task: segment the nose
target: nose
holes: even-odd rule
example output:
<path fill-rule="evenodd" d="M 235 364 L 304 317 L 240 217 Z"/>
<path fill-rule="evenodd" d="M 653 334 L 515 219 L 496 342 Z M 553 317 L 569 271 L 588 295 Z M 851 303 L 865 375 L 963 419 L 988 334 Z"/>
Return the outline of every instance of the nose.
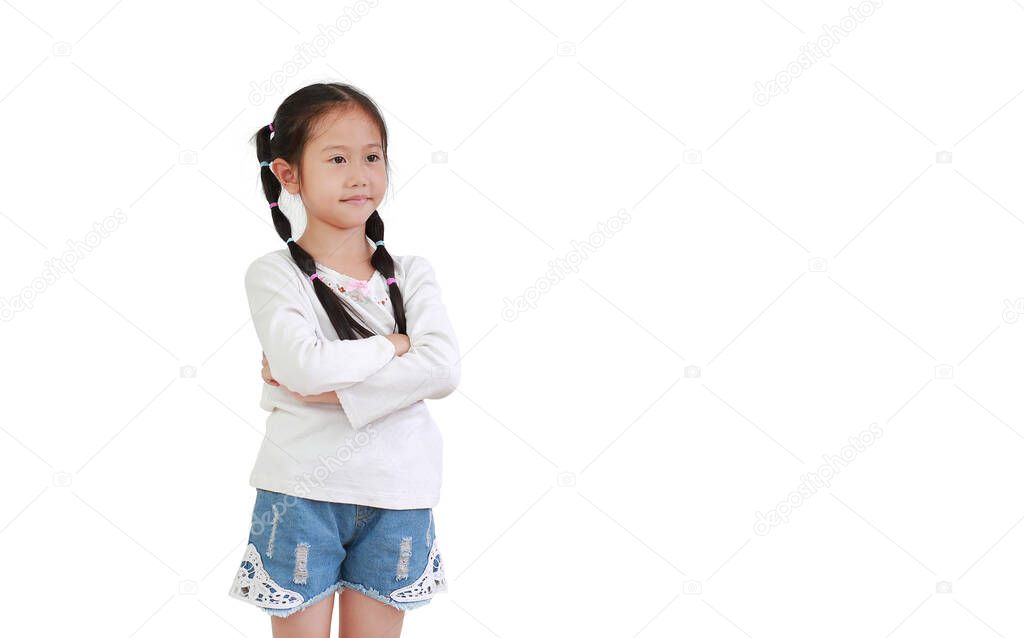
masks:
<path fill-rule="evenodd" d="M 348 178 L 349 186 L 352 187 L 359 187 L 367 185 L 367 177 L 366 179 L 367 170 L 365 166 L 359 163 L 353 163 L 352 167 L 349 172 Z"/>

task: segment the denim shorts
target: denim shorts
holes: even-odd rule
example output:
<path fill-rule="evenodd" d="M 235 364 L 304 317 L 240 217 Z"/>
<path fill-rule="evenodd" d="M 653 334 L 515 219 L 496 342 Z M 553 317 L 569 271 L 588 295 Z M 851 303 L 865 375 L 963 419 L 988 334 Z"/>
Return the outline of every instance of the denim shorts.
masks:
<path fill-rule="evenodd" d="M 434 594 L 448 590 L 436 537 L 433 513 L 431 508 L 398 510 L 361 505 L 313 500 L 257 488 L 248 543 L 229 592 L 230 596 L 252 603 L 273 616 L 287 616 L 308 606 L 344 587 L 355 590 L 388 605 L 405 610 L 428 604 Z"/>

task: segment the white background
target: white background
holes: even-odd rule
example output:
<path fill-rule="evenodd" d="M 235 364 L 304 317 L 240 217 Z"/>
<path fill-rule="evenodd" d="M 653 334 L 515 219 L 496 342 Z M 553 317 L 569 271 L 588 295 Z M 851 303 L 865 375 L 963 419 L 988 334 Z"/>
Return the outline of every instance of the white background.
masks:
<path fill-rule="evenodd" d="M 464 354 L 461 386 L 449 398 L 428 403 L 445 439 L 444 485 L 436 523 L 451 591 L 405 617 L 407 636 L 1021 636 L 1024 448 L 1020 355 L 1024 332 L 1022 153 L 1024 7 L 1019 1 L 887 1 L 847 32 L 834 31 L 857 3 L 788 0 L 672 3 L 647 0 L 325 3 L 265 1 L 29 3 L 0 3 L 0 123 L 5 196 L 0 205 L 3 416 L 0 478 L 5 486 L 0 526 L 5 635 L 270 635 L 263 612 L 226 596 L 245 542 L 254 495 L 246 480 L 263 434 L 258 344 L 250 321 L 241 276 L 254 258 L 283 246 L 271 227 L 250 137 L 289 93 L 313 81 L 351 82 L 379 102 L 388 120 L 394 179 L 381 212 L 393 254 L 422 254 L 433 262 Z M 830 32 L 832 54 L 800 68 L 786 66 Z M 757 533 L 755 521 L 793 495 L 786 521 Z M 871 441 L 828 474 L 821 467 L 860 434 Z M 756 86 L 780 76 L 788 91 L 758 104 Z M 304 47 L 320 47 L 301 69 L 288 65 Z M 813 493 L 797 493 L 815 475 L 830 479 Z M 68 271 L 43 279 L 64 258 Z M 619 210 L 630 220 L 609 230 Z"/>

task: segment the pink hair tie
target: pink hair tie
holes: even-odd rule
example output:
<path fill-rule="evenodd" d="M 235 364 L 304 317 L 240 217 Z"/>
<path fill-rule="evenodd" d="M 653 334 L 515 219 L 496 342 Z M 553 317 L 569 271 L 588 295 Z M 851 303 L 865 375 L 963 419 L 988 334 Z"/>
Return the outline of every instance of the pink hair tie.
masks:
<path fill-rule="evenodd" d="M 278 207 L 278 202 L 274 201 L 276 202 L 271 202 L 269 205 L 270 208 Z"/>
<path fill-rule="evenodd" d="M 313 273 L 313 274 L 309 276 L 311 281 L 311 283 L 314 279 L 318 279 L 319 277 L 319 273 Z"/>
<path fill-rule="evenodd" d="M 269 128 L 270 132 L 272 132 L 274 131 L 273 122 L 269 123 Z"/>
<path fill-rule="evenodd" d="M 387 285 L 389 285 L 396 282 L 396 279 L 393 277 L 389 277 L 386 281 Z"/>

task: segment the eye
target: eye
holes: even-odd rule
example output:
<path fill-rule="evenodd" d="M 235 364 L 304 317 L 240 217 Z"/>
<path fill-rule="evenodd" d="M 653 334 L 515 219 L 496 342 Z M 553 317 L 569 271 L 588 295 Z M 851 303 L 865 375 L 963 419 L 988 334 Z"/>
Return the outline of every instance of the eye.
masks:
<path fill-rule="evenodd" d="M 331 158 L 330 157 L 330 161 L 336 164 L 340 162 L 334 162 L 334 160 L 340 159 L 344 160 L 344 157 L 342 156 L 335 156 Z"/>
<path fill-rule="evenodd" d="M 378 161 L 380 160 L 380 156 L 377 154 L 372 154 L 367 157 L 376 157 L 379 159 L 375 161 Z"/>

